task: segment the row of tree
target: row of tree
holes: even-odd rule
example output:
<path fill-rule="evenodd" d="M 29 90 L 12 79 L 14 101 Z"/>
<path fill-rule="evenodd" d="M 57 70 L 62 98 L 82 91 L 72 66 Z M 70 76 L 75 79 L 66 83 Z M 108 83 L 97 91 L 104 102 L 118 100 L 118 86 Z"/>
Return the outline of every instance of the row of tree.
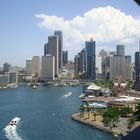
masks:
<path fill-rule="evenodd" d="M 119 120 L 119 117 L 129 117 L 128 122 L 128 128 L 130 131 L 133 127 L 135 123 L 135 121 L 140 121 L 140 103 L 138 103 L 136 109 L 135 113 L 134 110 L 133 112 L 131 108 L 127 107 L 121 109 L 113 108 L 107 108 L 109 109 L 102 111 L 103 110 L 99 110 L 94 107 L 90 107 L 87 105 L 81 105 L 80 108 L 81 113 L 81 117 L 84 117 L 84 113 L 87 112 L 87 119 L 91 118 L 90 117 L 90 112 L 92 112 L 94 119 L 95 121 L 96 119 L 97 111 L 99 114 L 99 111 L 101 115 L 102 113 L 103 121 L 104 125 L 106 126 L 115 127 Z"/>
<path fill-rule="evenodd" d="M 135 124 L 136 121 L 140 121 L 140 103 L 138 103 L 136 107 L 136 111 L 132 111 L 132 109 L 128 107 L 123 108 L 121 109 L 113 108 L 109 108 L 104 112 L 102 116 L 103 116 L 103 123 L 108 126 L 113 127 L 111 126 L 116 126 L 116 125 L 118 122 L 119 121 L 119 117 L 128 117 L 128 115 L 132 114 L 131 115 L 130 117 L 129 115 L 128 124 L 128 129 L 131 130 Z"/>
<path fill-rule="evenodd" d="M 91 111 L 94 117 L 94 121 L 96 121 L 96 119 L 97 111 L 95 107 L 91 107 L 82 105 L 80 107 L 81 114 L 80 112 L 82 118 L 86 117 L 84 116 L 86 115 L 84 115 L 86 111 L 87 113 L 87 119 L 91 118 L 90 117 L 90 113 Z"/>

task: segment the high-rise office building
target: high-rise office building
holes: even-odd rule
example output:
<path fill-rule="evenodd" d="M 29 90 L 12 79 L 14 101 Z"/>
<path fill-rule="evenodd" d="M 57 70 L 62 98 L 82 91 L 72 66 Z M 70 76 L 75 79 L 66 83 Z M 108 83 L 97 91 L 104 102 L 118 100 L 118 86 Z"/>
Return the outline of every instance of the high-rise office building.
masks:
<path fill-rule="evenodd" d="M 74 60 L 74 69 L 75 73 L 79 73 L 79 56 L 77 55 L 75 55 Z"/>
<path fill-rule="evenodd" d="M 132 56 L 125 56 L 125 79 L 128 80 L 132 80 L 133 78 L 133 73 L 132 68 L 133 70 L 132 64 L 131 60 L 132 62 L 131 57 Z"/>
<path fill-rule="evenodd" d="M 124 56 L 125 54 L 125 49 L 124 45 L 117 45 L 117 55 L 120 56 Z"/>
<path fill-rule="evenodd" d="M 32 69 L 32 60 L 31 59 L 27 59 L 26 62 L 26 70 L 27 74 L 31 75 Z"/>
<path fill-rule="evenodd" d="M 96 66 L 95 62 L 96 64 L 95 55 L 95 49 L 96 45 L 95 44 L 95 40 L 94 42 L 92 38 L 90 41 L 86 41 L 85 44 L 85 46 L 87 54 L 87 78 L 90 79 L 96 79 L 95 64 Z"/>
<path fill-rule="evenodd" d="M 47 54 L 46 56 L 42 56 L 42 79 L 45 80 L 54 80 L 55 76 L 55 60 L 54 56 L 50 55 L 52 54 Z"/>
<path fill-rule="evenodd" d="M 124 49 L 124 45 L 117 45 L 117 54 L 115 55 L 110 55 L 108 61 L 109 59 L 108 63 L 109 61 L 109 76 L 110 78 L 108 79 L 113 80 L 117 78 L 119 80 L 125 80 L 125 56 Z"/>
<path fill-rule="evenodd" d="M 102 77 L 105 78 L 106 78 L 107 72 L 107 59 L 108 55 L 106 51 L 103 49 L 99 52 L 100 57 L 101 55 L 102 61 Z M 97 61 L 96 62 L 97 64 Z"/>
<path fill-rule="evenodd" d="M 49 43 L 45 43 L 44 46 L 44 55 L 45 57 L 48 53 L 48 51 L 47 44 Z"/>
<path fill-rule="evenodd" d="M 80 73 L 84 73 L 87 72 L 87 53 L 85 47 L 79 54 L 79 71 Z"/>
<path fill-rule="evenodd" d="M 55 76 L 59 74 L 59 57 L 58 42 L 58 36 L 49 36 L 48 39 L 47 48 L 46 52 L 48 53 L 46 54 L 50 54 L 55 57 Z"/>
<path fill-rule="evenodd" d="M 3 71 L 5 72 L 9 72 L 9 68 L 12 66 L 10 64 L 6 62 L 6 63 L 3 64 Z"/>
<path fill-rule="evenodd" d="M 135 55 L 135 75 L 136 73 L 135 78 L 136 76 L 135 84 L 135 88 L 136 90 L 140 90 L 140 51 L 138 52 L 136 52 Z"/>
<path fill-rule="evenodd" d="M 41 61 L 39 56 L 33 56 L 32 59 L 31 69 L 32 71 L 32 75 L 38 78 L 40 77 L 41 69 Z"/>
<path fill-rule="evenodd" d="M 98 80 L 102 78 L 102 57 L 100 56 L 96 56 L 96 79 Z"/>
<path fill-rule="evenodd" d="M 124 80 L 125 80 L 125 46 L 123 45 L 117 45 L 117 57 L 120 61 L 121 62 L 117 64 L 119 65 L 116 66 L 118 66 L 118 70 L 119 70 L 121 71 L 117 74 L 120 75 L 121 79 Z"/>
<path fill-rule="evenodd" d="M 116 55 L 114 55 L 113 58 L 113 79 L 117 79 L 116 78 L 119 80 L 124 80 L 125 78 L 125 57 L 120 56 Z"/>
<path fill-rule="evenodd" d="M 58 36 L 58 52 L 59 62 L 58 60 L 59 71 L 61 72 L 63 64 L 63 36 L 62 31 L 58 30 L 57 29 L 54 33 L 54 36 Z"/>
<path fill-rule="evenodd" d="M 63 65 L 68 64 L 68 51 L 63 51 Z"/>

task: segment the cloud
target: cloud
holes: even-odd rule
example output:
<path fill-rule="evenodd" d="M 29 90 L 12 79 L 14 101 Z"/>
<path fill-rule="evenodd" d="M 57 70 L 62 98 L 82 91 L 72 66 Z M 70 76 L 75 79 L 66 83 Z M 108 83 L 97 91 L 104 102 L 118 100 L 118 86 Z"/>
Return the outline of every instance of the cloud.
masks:
<path fill-rule="evenodd" d="M 140 38 L 140 18 L 136 18 L 130 15 L 127 15 L 121 11 L 110 6 L 106 6 L 108 7 L 101 7 L 92 9 L 83 14 L 83 16 L 77 16 L 70 20 L 67 20 L 62 17 L 52 16 L 46 15 L 48 14 L 38 14 L 34 16 L 39 19 L 40 19 L 39 23 L 39 27 L 47 30 L 53 33 L 55 31 L 53 30 L 58 30 L 58 29 L 63 31 L 64 45 L 64 49 L 70 50 L 69 51 L 72 56 L 72 57 L 84 47 L 82 44 L 84 41 L 88 40 L 92 37 L 99 44 L 107 43 L 112 42 L 121 42 L 125 43 L 128 41 L 132 44 L 135 39 L 133 38 Z M 114 46 L 116 45 L 115 43 Z"/>

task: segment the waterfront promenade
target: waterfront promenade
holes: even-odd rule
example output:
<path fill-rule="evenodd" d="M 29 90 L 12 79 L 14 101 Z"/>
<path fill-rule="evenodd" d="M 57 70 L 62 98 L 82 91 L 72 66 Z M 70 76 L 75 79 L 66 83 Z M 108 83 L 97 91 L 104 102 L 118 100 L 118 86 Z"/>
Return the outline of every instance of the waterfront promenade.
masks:
<path fill-rule="evenodd" d="M 96 97 L 83 99 L 80 100 L 84 101 L 88 101 L 86 102 L 91 101 L 102 101 L 106 102 L 113 101 L 119 97 L 106 97 L 102 96 L 98 96 Z"/>
<path fill-rule="evenodd" d="M 103 121 L 102 123 L 102 119 L 103 119 L 101 115 L 97 115 L 95 120 L 93 113 L 90 113 L 89 115 L 89 119 L 88 117 L 88 113 L 85 112 L 84 115 L 84 117 L 81 117 L 81 113 L 76 113 L 72 115 L 72 119 L 79 122 L 93 127 L 104 131 L 110 133 L 114 135 L 115 131 L 116 132 L 119 134 L 123 134 L 121 135 L 126 136 L 128 132 L 127 123 L 127 119 L 123 118 L 121 118 L 119 124 L 118 122 L 117 127 L 113 127 L 111 128 L 107 126 L 104 126 Z"/>

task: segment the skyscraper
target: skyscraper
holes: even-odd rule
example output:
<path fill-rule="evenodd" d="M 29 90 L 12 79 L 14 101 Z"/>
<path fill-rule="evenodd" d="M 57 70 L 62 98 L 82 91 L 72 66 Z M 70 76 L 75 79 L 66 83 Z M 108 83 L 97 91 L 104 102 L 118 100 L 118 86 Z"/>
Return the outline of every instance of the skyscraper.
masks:
<path fill-rule="evenodd" d="M 68 51 L 63 51 L 63 65 L 68 64 Z"/>
<path fill-rule="evenodd" d="M 57 30 L 54 32 L 54 36 L 58 36 L 58 52 L 59 62 L 58 60 L 59 71 L 61 72 L 63 64 L 63 38 L 62 31 Z"/>
<path fill-rule="evenodd" d="M 58 42 L 58 36 L 49 36 L 48 39 L 47 48 L 46 46 L 47 50 L 46 49 L 47 54 L 50 54 L 55 57 L 55 76 L 59 74 L 59 57 Z"/>
<path fill-rule="evenodd" d="M 125 49 L 124 45 L 117 45 L 117 55 L 120 56 L 124 56 L 125 55 L 125 51 L 124 47 Z"/>
<path fill-rule="evenodd" d="M 96 56 L 96 79 L 98 80 L 102 78 L 102 57 L 100 56 Z"/>
<path fill-rule="evenodd" d="M 107 59 L 108 55 L 106 51 L 103 49 L 99 52 L 100 57 L 101 55 L 102 61 L 102 77 L 105 78 L 106 78 L 107 72 Z M 97 61 L 96 60 L 96 62 L 97 62 Z"/>
<path fill-rule="evenodd" d="M 110 55 L 108 61 L 109 59 L 109 76 L 110 80 L 116 79 L 117 78 L 119 80 L 124 80 L 125 78 L 125 56 L 124 49 L 124 45 L 117 45 L 117 52 L 116 56 L 115 53 L 112 55 Z"/>
<path fill-rule="evenodd" d="M 132 59 L 131 61 L 131 56 L 125 56 L 125 79 L 128 80 L 132 80 L 133 78 L 133 77 L 132 74 L 133 76 L 132 69 L 132 61 L 131 63 Z"/>
<path fill-rule="evenodd" d="M 32 75 L 33 75 L 38 78 L 40 77 L 41 69 L 41 61 L 39 56 L 33 56 L 32 59 L 31 70 L 32 68 Z"/>
<path fill-rule="evenodd" d="M 75 73 L 79 73 L 79 56 L 77 55 L 75 55 L 74 60 L 74 69 Z"/>
<path fill-rule="evenodd" d="M 95 41 L 93 41 L 92 37 L 90 41 L 86 41 L 85 44 L 85 46 L 87 54 L 87 78 L 90 79 L 96 79 L 95 66 L 96 61 L 95 60 L 95 50 L 96 44 L 95 46 Z"/>
<path fill-rule="evenodd" d="M 87 53 L 85 49 L 85 47 L 79 54 L 79 72 L 81 73 L 85 73 L 87 70 Z"/>
<path fill-rule="evenodd" d="M 136 90 L 140 90 L 140 52 L 136 52 L 135 55 L 135 71 L 136 75 L 135 88 Z"/>
<path fill-rule="evenodd" d="M 55 76 L 55 61 L 54 56 L 50 55 L 52 54 L 47 54 L 46 56 L 42 56 L 42 79 L 45 80 L 54 80 Z"/>
<path fill-rule="evenodd" d="M 32 60 L 31 59 L 27 59 L 26 62 L 26 70 L 27 74 L 31 75 L 32 69 Z"/>
<path fill-rule="evenodd" d="M 10 64 L 6 62 L 6 63 L 3 64 L 3 71 L 5 72 L 9 72 L 9 69 L 11 65 Z"/>
<path fill-rule="evenodd" d="M 45 57 L 48 53 L 47 44 L 49 43 L 45 43 L 44 46 L 44 55 Z"/>

